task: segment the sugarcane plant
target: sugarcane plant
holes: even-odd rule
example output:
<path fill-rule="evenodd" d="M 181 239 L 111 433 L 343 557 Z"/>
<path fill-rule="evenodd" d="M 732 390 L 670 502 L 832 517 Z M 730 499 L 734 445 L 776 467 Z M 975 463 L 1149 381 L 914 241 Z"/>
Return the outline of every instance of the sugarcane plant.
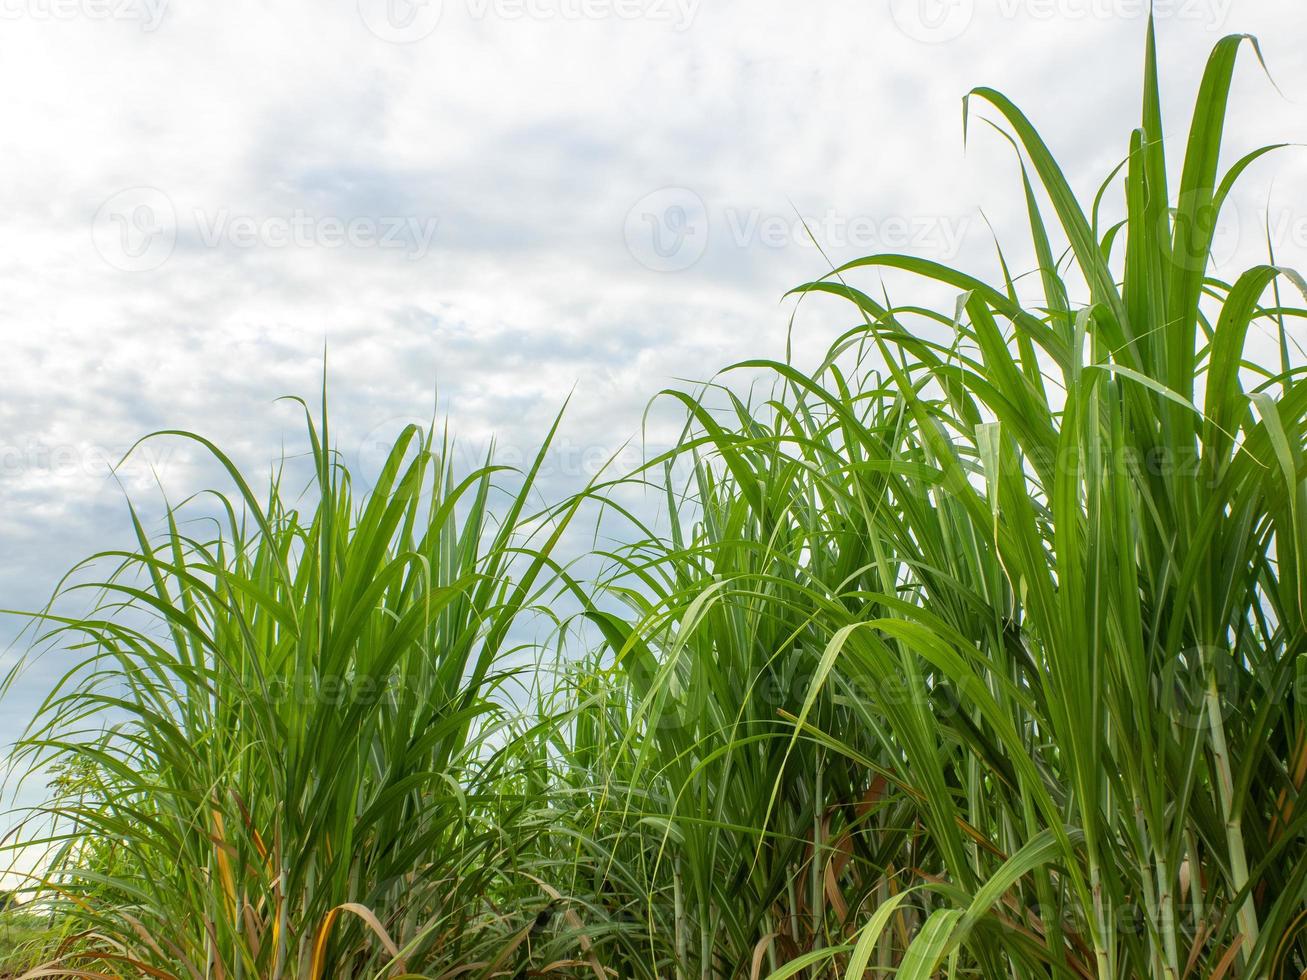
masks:
<path fill-rule="evenodd" d="M 660 393 L 686 420 L 680 440 L 629 474 L 606 475 L 554 504 L 531 506 L 549 439 L 526 473 L 452 467 L 448 440 L 406 429 L 366 495 L 332 447 L 324 411 L 309 420 L 310 492 L 292 494 L 280 477 L 259 495 L 219 448 L 192 434 L 228 475 L 199 525 L 171 507 L 157 535 L 134 512 L 135 548 L 100 555 L 65 588 L 98 597 L 91 613 L 42 612 L 45 641 L 69 660 L 17 751 L 32 770 L 64 773 L 29 825 L 56 854 L 26 898 L 63 927 L 45 976 L 281 978 L 542 976 L 690 980 L 842 977 L 1277 978 L 1307 971 L 1307 445 L 1304 279 L 1270 258 L 1226 282 L 1212 266 L 1217 221 L 1239 178 L 1280 147 L 1261 148 L 1221 166 L 1231 80 L 1250 37 L 1220 40 L 1205 67 L 1183 155 L 1167 154 L 1154 30 L 1148 25 L 1141 122 L 1122 147 L 1122 162 L 1085 207 L 1032 123 L 998 91 L 977 88 L 963 103 L 969 141 L 982 117 L 1013 149 L 1030 239 L 1024 273 L 1001 251 L 991 280 L 920 257 L 887 253 L 854 261 L 794 290 L 797 301 L 845 311 L 847 328 L 818 364 L 749 359 L 694 389 Z M 604 531 L 575 555 L 561 544 L 580 512 L 593 506 Z"/>

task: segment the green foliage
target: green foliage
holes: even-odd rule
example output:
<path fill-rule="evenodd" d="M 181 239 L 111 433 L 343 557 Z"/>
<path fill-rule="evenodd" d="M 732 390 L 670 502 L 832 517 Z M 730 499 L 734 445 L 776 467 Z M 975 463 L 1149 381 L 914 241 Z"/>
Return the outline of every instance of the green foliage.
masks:
<path fill-rule="evenodd" d="M 30 914 L 20 903 L 19 893 L 0 889 L 0 976 L 15 976 L 52 959 L 63 937 L 58 929 L 54 928 L 48 919 Z"/>
<path fill-rule="evenodd" d="M 79 659 L 19 747 L 30 761 L 62 760 L 46 815 L 55 818 L 52 910 L 92 935 L 65 962 L 178 977 L 581 976 L 679 980 L 748 977 L 1279 977 L 1307 970 L 1307 806 L 1307 384 L 1291 338 L 1307 311 L 1280 296 L 1302 278 L 1269 264 L 1222 283 L 1207 269 L 1216 217 L 1236 178 L 1264 152 L 1218 167 L 1227 96 L 1242 37 L 1219 42 L 1206 69 L 1175 191 L 1166 159 L 1151 28 L 1142 122 L 1125 149 L 1123 222 L 1104 225 L 1101 195 L 1086 211 L 1028 119 L 994 90 L 972 92 L 966 114 L 991 113 L 1019 155 L 1037 274 L 990 283 L 909 255 L 872 255 L 795 291 L 847 300 L 853 323 L 814 372 L 762 360 L 736 366 L 775 382 L 762 404 L 721 389 L 663 393 L 687 413 L 682 442 L 634 474 L 535 515 L 525 509 L 535 470 L 521 477 L 500 520 L 489 519 L 493 467 L 462 477 L 446 468 L 447 446 L 406 431 L 371 494 L 357 500 L 321 423 L 309 423 L 316 473 L 312 506 L 293 508 L 277 481 L 259 498 L 215 447 L 233 482 L 220 532 L 199 540 L 173 512 L 157 544 L 139 524 L 136 552 L 108 555 L 99 614 L 47 623 Z M 580 583 L 551 556 L 564 529 L 589 499 L 604 504 L 622 547 L 595 554 L 604 571 Z M 559 657 L 526 670 L 533 705 L 506 707 L 521 658 L 513 630 L 540 605 L 555 609 Z M 961 295 L 951 310 L 895 305 L 857 284 L 880 271 L 923 278 Z M 620 505 L 629 484 L 665 493 L 663 521 L 647 525 Z M 1247 341 L 1255 329 L 1279 339 L 1275 363 L 1257 362 Z"/>
<path fill-rule="evenodd" d="M 379 969 L 389 961 L 473 960 L 481 931 L 500 932 L 486 897 L 532 832 L 523 798 L 504 791 L 506 753 L 493 743 L 504 720 L 495 694 L 509 678 L 510 628 L 533 602 L 541 572 L 574 507 L 543 515 L 525 512 L 534 470 L 498 521 L 490 519 L 492 465 L 457 479 L 441 462 L 449 452 L 412 427 L 400 437 L 368 498 L 356 506 L 349 478 L 319 427 L 309 421 L 315 476 L 306 511 L 293 508 L 276 480 L 261 500 L 217 448 L 184 432 L 160 435 L 201 442 L 229 472 L 237 494 L 219 498 L 222 520 L 211 538 L 194 537 L 178 511 L 169 510 L 165 539 L 156 545 L 137 521 L 138 551 L 96 556 L 112 572 L 94 585 L 101 612 L 67 620 L 48 614 L 52 635 L 82 658 L 46 702 L 19 749 L 33 764 L 58 759 L 55 795 L 29 825 L 53 827 L 36 843 L 59 849 L 51 871 L 54 914 L 118 942 L 93 951 L 98 960 L 128 971 L 162 969 L 191 975 L 332 977 Z"/>

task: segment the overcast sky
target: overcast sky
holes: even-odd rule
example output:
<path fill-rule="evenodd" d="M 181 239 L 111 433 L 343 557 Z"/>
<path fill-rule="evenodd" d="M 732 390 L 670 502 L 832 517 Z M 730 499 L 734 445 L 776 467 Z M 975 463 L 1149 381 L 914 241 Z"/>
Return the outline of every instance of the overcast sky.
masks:
<path fill-rule="evenodd" d="M 960 99 L 975 84 L 998 87 L 1024 106 L 1085 196 L 1121 160 L 1138 113 L 1144 22 L 1143 0 L 530 0 L 224 0 L 0 0 L 0 315 L 5 371 L 0 406 L 0 608 L 36 608 L 72 562 L 125 538 L 124 489 L 145 506 L 158 499 L 152 471 L 175 498 L 212 478 L 195 453 L 173 443 L 151 444 L 116 484 L 107 469 L 137 437 L 162 426 L 210 435 L 256 472 L 305 444 L 295 412 L 275 397 L 317 392 L 326 349 L 341 446 L 365 470 L 383 439 L 407 419 L 429 417 L 434 397 L 470 446 L 496 434 L 510 453 L 529 450 L 574 387 L 551 487 L 578 487 L 595 460 L 638 433 L 647 399 L 678 379 L 702 379 L 742 356 L 781 356 L 793 306 L 782 293 L 828 268 L 802 232 L 801 215 L 835 260 L 883 250 L 917 253 L 993 274 L 987 216 L 1018 263 L 1027 260 L 1012 150 L 983 126 L 963 148 Z M 1208 49 L 1223 33 L 1256 33 L 1281 96 L 1249 56 L 1239 68 L 1227 156 L 1266 142 L 1307 142 L 1307 11 L 1301 0 L 1158 0 L 1168 131 L 1179 142 Z M 1221 235 L 1223 261 L 1258 260 L 1269 224 L 1281 260 L 1307 266 L 1307 157 L 1293 149 L 1254 168 Z M 805 303 L 794 322 L 798 358 L 810 359 L 853 319 L 839 306 Z M 37 670 L 0 709 L 0 737 L 9 741 L 52 673 Z"/>

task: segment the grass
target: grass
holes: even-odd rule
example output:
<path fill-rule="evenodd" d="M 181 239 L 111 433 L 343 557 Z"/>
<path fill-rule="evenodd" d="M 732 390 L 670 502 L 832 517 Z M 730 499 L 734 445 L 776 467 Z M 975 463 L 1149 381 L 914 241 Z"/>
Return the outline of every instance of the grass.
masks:
<path fill-rule="evenodd" d="M 34 818 L 58 853 L 39 901 L 85 936 L 53 968 L 74 975 L 247 978 L 560 976 L 640 978 L 833 977 L 1290 977 L 1307 971 L 1307 809 L 1298 805 L 1307 777 L 1307 398 L 1299 347 L 1301 277 L 1268 263 L 1223 283 L 1208 270 L 1216 218 L 1233 182 L 1268 150 L 1219 166 L 1231 78 L 1246 37 L 1221 40 L 1207 65 L 1180 167 L 1168 161 L 1150 26 L 1141 123 L 1093 207 L 1083 209 L 1035 128 L 1001 93 L 979 88 L 968 98 L 967 120 L 991 119 L 1017 150 L 1036 270 L 992 283 L 910 255 L 873 255 L 796 289 L 846 300 L 851 324 L 815 371 L 759 360 L 735 368 L 772 379 L 769 398 L 747 401 L 723 378 L 709 390 L 664 392 L 687 417 L 681 444 L 634 472 L 533 512 L 534 471 L 452 473 L 447 441 L 406 430 L 372 492 L 357 498 L 321 415 L 306 415 L 316 473 L 311 494 L 253 490 L 218 449 L 195 436 L 229 472 L 219 528 L 200 538 L 175 510 L 158 538 L 137 522 L 137 550 L 97 556 L 96 613 L 42 620 L 73 666 L 18 748 L 31 766 L 76 759 L 76 773 Z M 602 571 L 581 579 L 563 564 L 557 543 L 582 509 L 598 504 L 619 547 L 590 556 Z M 885 270 L 943 285 L 960 298 L 947 310 L 897 305 L 860 283 Z M 621 505 L 632 486 L 666 499 L 664 519 L 650 524 Z M 1247 342 L 1254 330 L 1276 339 L 1276 361 L 1259 364 Z M 542 620 L 555 623 L 553 653 L 519 639 Z M 1120 222 L 1104 217 L 1111 188 L 1123 189 Z"/>
<path fill-rule="evenodd" d="M 0 977 L 16 976 L 50 957 L 58 944 L 59 936 L 51 927 L 48 921 L 12 911 L 0 913 Z"/>

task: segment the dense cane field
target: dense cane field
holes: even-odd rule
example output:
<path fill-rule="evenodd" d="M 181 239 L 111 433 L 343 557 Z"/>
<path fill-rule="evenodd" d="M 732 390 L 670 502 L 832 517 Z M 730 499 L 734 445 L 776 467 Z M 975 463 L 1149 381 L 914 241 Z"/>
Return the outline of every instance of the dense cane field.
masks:
<path fill-rule="evenodd" d="M 227 484 L 203 499 L 222 519 L 196 523 L 182 502 L 161 530 L 138 520 L 136 550 L 95 555 L 94 612 L 63 616 L 58 598 L 37 621 L 40 642 L 67 670 L 17 749 L 25 768 L 55 775 L 47 805 L 23 820 L 53 856 L 10 912 L 8 969 L 35 976 L 241 980 L 414 977 L 775 978 L 1254 978 L 1307 976 L 1307 574 L 1307 386 L 1302 355 L 1304 280 L 1272 258 L 1227 283 L 1208 275 L 1216 218 L 1236 179 L 1273 147 L 1231 162 L 1218 159 L 1232 75 L 1256 42 L 1231 36 L 1212 51 L 1185 144 L 1166 145 L 1151 29 L 1140 121 L 1095 200 L 1079 202 L 1033 125 L 999 92 L 978 88 L 966 101 L 969 128 L 989 120 L 1012 140 L 1038 268 L 991 281 L 905 254 L 868 256 L 796 289 L 846 300 L 847 330 L 815 371 L 759 359 L 723 371 L 712 388 L 663 392 L 685 415 L 681 442 L 631 474 L 608 472 L 567 499 L 543 500 L 535 466 L 459 470 L 444 433 L 406 429 L 370 489 L 357 486 L 331 435 L 325 401 L 303 407 L 313 451 L 312 487 L 248 479 L 200 434 L 159 434 L 198 443 L 227 469 Z M 939 309 L 879 293 L 885 269 L 957 298 Z M 1264 364 L 1248 352 L 1251 335 L 1273 338 L 1278 355 Z M 633 491 L 663 503 L 657 520 L 626 504 Z M 592 543 L 582 560 L 561 557 L 577 536 Z"/>

